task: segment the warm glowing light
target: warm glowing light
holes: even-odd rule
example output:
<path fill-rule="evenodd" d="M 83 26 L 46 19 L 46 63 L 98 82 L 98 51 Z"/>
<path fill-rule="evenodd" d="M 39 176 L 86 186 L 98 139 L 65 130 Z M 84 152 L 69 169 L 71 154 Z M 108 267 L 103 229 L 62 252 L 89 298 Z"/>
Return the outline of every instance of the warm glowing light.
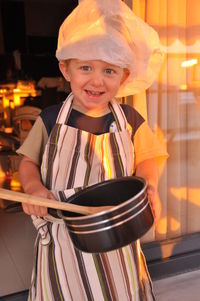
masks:
<path fill-rule="evenodd" d="M 172 187 L 170 190 L 173 196 L 174 195 L 177 199 L 181 200 L 179 199 L 187 200 L 195 205 L 200 207 L 200 188 L 190 188 L 184 187 L 176 188 Z"/>
<path fill-rule="evenodd" d="M 170 217 L 169 222 L 170 230 L 172 231 L 176 231 L 180 229 L 180 222 L 174 218 L 172 217 Z"/>
<path fill-rule="evenodd" d="M 200 206 L 200 188 L 195 188 L 197 189 L 189 189 L 188 194 L 188 198 L 190 202 L 197 206 Z"/>
<path fill-rule="evenodd" d="M 20 183 L 14 180 L 11 180 L 10 186 L 13 188 L 14 187 L 20 187 L 21 186 Z"/>
<path fill-rule="evenodd" d="M 20 106 L 21 105 L 20 96 L 19 94 L 14 94 L 14 106 Z"/>
<path fill-rule="evenodd" d="M 13 128 L 11 127 L 6 127 L 5 129 L 4 127 L 4 132 L 6 133 L 10 133 L 9 134 L 13 132 Z"/>
<path fill-rule="evenodd" d="M 185 68 L 189 67 L 193 67 L 192 66 L 197 64 L 198 62 L 198 60 L 196 59 L 190 59 L 192 60 L 188 60 L 181 63 L 181 67 Z"/>
<path fill-rule="evenodd" d="M 156 228 L 157 232 L 160 234 L 166 234 L 167 230 L 167 218 L 166 216 L 161 218 L 160 219 Z"/>
<path fill-rule="evenodd" d="M 0 166 L 0 178 L 5 178 L 5 173 L 1 168 Z"/>
<path fill-rule="evenodd" d="M 12 179 L 10 185 L 14 191 L 15 189 L 13 188 L 16 188 L 16 191 L 20 186 L 21 188 L 20 179 L 19 181 L 19 176 L 18 172 L 14 172 L 12 176 Z"/>
<path fill-rule="evenodd" d="M 4 97 L 3 98 L 3 107 L 6 108 L 11 107 L 9 108 L 14 109 L 15 107 L 23 105 L 24 100 L 25 98 L 30 96 L 33 97 L 41 95 L 41 91 L 39 90 L 35 90 L 35 84 L 32 82 L 26 82 L 24 83 L 19 81 L 16 87 L 12 84 L 9 85 L 8 89 L 2 88 L 0 90 L 0 96 Z"/>
<path fill-rule="evenodd" d="M 13 109 L 15 108 L 15 106 L 14 102 L 10 102 L 10 108 Z"/>
<path fill-rule="evenodd" d="M 14 91 L 12 92 L 16 93 L 20 93 L 22 91 L 18 88 L 16 88 L 12 90 Z"/>
<path fill-rule="evenodd" d="M 172 243 L 168 245 L 166 249 L 165 245 L 161 245 L 161 248 L 162 258 L 169 258 L 173 253 L 174 248 L 176 245 L 176 243 Z"/>
<path fill-rule="evenodd" d="M 9 103 L 10 103 L 9 99 L 5 97 L 3 97 L 3 107 L 5 108 L 9 107 Z"/>
<path fill-rule="evenodd" d="M 170 193 L 176 197 L 176 199 L 180 200 L 182 199 L 187 200 L 187 187 L 181 187 L 177 188 L 171 187 L 170 191 L 172 192 Z"/>
<path fill-rule="evenodd" d="M 188 87 L 187 84 L 183 84 L 180 86 L 180 90 L 185 90 L 183 91 L 187 90 Z"/>
<path fill-rule="evenodd" d="M 16 106 L 20 106 L 21 104 L 20 98 L 21 90 L 19 88 L 15 88 L 14 90 L 13 88 L 13 96 L 14 108 Z"/>

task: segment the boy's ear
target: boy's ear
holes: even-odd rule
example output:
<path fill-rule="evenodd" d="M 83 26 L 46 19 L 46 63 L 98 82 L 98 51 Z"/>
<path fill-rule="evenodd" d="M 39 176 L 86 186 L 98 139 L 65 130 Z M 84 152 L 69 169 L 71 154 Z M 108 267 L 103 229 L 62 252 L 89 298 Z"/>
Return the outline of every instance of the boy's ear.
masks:
<path fill-rule="evenodd" d="M 128 69 L 124 69 L 124 71 L 120 84 L 122 85 L 128 77 L 130 75 L 130 71 Z"/>
<path fill-rule="evenodd" d="M 70 77 L 68 71 L 68 66 L 67 62 L 60 61 L 59 64 L 59 68 L 65 79 L 69 82 L 70 82 Z"/>

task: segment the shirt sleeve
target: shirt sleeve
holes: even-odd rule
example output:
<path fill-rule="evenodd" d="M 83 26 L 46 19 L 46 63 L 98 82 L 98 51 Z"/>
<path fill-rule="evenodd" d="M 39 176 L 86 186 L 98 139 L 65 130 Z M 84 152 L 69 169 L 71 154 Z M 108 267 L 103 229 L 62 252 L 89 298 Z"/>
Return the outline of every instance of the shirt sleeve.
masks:
<path fill-rule="evenodd" d="M 26 156 L 32 160 L 37 164 L 40 165 L 42 160 L 42 156 L 44 152 L 45 146 L 47 142 L 48 138 L 47 132 L 43 122 L 40 116 L 39 116 L 35 122 L 24 142 L 16 152 L 19 154 Z"/>
<path fill-rule="evenodd" d="M 135 159 L 135 166 L 136 166 L 143 161 L 149 159 L 155 159 L 159 163 L 158 164 L 162 163 L 168 158 L 168 154 L 166 150 L 166 146 L 165 143 L 160 141 L 160 140 L 148 125 L 146 121 L 144 121 L 138 129 L 135 134 L 134 139 Z"/>

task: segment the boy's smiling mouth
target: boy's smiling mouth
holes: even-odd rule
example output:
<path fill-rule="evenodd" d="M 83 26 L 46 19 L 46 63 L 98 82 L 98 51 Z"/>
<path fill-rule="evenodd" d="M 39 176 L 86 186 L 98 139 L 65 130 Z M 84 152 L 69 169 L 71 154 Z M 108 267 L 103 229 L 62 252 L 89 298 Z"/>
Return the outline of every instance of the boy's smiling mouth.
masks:
<path fill-rule="evenodd" d="M 90 96 L 100 96 L 104 94 L 104 92 L 97 91 L 85 90 L 86 93 Z"/>

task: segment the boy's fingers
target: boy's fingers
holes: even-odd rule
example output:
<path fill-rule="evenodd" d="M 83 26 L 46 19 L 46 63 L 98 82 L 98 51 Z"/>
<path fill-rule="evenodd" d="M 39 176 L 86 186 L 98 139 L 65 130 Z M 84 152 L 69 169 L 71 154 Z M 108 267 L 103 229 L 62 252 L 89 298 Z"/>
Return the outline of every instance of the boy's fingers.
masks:
<path fill-rule="evenodd" d="M 48 214 L 47 209 L 46 207 L 31 205 L 29 205 L 24 203 L 22 204 L 23 210 L 24 212 L 29 215 L 44 216 Z"/>
<path fill-rule="evenodd" d="M 31 215 L 31 213 L 33 210 L 34 209 L 30 207 L 34 207 L 31 205 L 27 205 L 29 204 L 22 203 L 22 206 L 23 210 L 26 214 Z"/>
<path fill-rule="evenodd" d="M 46 216 L 48 213 L 48 208 L 43 206 L 31 205 L 24 203 L 22 203 L 23 210 L 26 214 L 30 215 L 41 216 Z M 43 191 L 43 196 L 44 198 L 53 199 L 55 200 L 55 198 L 52 192 L 47 190 L 46 189 L 44 193 Z"/>

